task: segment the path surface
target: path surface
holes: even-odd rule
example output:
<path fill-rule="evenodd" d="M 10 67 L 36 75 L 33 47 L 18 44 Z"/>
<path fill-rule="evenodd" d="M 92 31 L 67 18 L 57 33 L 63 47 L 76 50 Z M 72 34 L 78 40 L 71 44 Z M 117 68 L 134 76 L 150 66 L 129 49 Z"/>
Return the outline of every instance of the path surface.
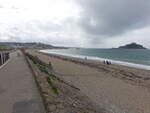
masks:
<path fill-rule="evenodd" d="M 2 68 L 0 70 L 0 113 L 45 113 L 45 110 L 42 102 L 42 98 L 41 98 L 36 85 L 32 74 L 23 56 L 21 55 L 19 56 L 18 57 L 16 53 L 13 53 L 12 52 L 10 61 Z"/>

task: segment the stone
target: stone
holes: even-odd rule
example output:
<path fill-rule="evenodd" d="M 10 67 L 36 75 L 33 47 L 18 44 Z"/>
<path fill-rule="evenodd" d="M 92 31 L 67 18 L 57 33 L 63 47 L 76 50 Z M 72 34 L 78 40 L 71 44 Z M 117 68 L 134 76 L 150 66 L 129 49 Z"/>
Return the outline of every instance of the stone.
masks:
<path fill-rule="evenodd" d="M 48 108 L 49 111 L 55 111 L 57 107 L 55 106 L 57 105 L 49 105 Z"/>
<path fill-rule="evenodd" d="M 64 107 L 62 103 L 61 103 L 57 105 L 57 108 L 60 109 L 64 109 Z"/>

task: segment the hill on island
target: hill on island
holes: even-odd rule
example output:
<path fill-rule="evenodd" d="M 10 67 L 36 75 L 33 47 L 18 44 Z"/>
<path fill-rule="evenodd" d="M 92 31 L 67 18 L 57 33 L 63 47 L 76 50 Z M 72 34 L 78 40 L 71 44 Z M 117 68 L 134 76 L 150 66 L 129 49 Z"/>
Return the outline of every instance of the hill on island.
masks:
<path fill-rule="evenodd" d="M 121 49 L 145 49 L 147 48 L 143 47 L 144 46 L 136 43 L 130 43 L 132 44 L 127 44 L 123 46 L 118 47 Z"/>

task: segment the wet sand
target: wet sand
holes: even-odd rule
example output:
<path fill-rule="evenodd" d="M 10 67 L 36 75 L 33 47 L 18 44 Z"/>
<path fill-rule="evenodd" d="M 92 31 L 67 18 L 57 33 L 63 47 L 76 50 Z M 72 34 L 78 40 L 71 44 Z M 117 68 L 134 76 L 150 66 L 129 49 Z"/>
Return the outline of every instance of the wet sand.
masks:
<path fill-rule="evenodd" d="M 49 55 L 33 51 L 30 51 L 30 53 L 37 56 L 42 60 L 48 63 L 51 62 L 54 71 L 58 76 L 62 77 L 65 81 L 69 82 L 77 87 L 85 94 L 100 106 L 102 107 L 102 106 L 108 109 L 113 112 L 118 113 L 150 113 L 150 71 L 139 69 L 124 66 L 114 65 L 106 65 L 101 62 L 91 61 L 87 60 L 68 57 L 67 57 L 60 55 Z"/>

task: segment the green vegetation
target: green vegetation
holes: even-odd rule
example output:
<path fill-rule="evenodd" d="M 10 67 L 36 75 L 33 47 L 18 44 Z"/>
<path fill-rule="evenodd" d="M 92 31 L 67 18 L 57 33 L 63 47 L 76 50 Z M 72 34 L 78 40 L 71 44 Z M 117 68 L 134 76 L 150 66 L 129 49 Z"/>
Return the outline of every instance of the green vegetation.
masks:
<path fill-rule="evenodd" d="M 57 95 L 59 94 L 58 89 L 53 83 L 51 78 L 49 77 L 47 77 L 47 81 L 51 87 L 54 93 Z"/>
<path fill-rule="evenodd" d="M 37 64 L 37 66 L 38 66 L 40 71 L 45 73 L 48 74 L 49 74 L 49 73 L 46 67 L 42 65 Z"/>
<path fill-rule="evenodd" d="M 7 50 L 8 48 L 8 47 L 4 45 L 0 45 L 0 50 Z"/>
<path fill-rule="evenodd" d="M 54 93 L 57 95 L 60 94 L 58 92 L 58 88 L 53 84 L 52 80 L 54 80 L 54 75 L 50 73 L 49 72 L 46 66 L 41 65 L 37 64 L 38 67 L 41 72 L 45 72 L 43 73 L 50 75 L 46 78 L 47 80 L 47 81 L 49 84 Z"/>
<path fill-rule="evenodd" d="M 55 75 L 52 74 L 49 70 L 49 69 L 48 65 L 44 63 L 40 60 L 39 61 L 38 57 L 30 55 L 31 54 L 27 54 L 25 55 L 29 57 L 28 58 L 32 60 L 35 65 L 37 66 L 40 71 L 48 75 L 50 75 L 46 78 L 47 80 L 47 81 L 49 84 L 54 93 L 57 95 L 59 94 L 58 89 L 56 86 L 57 85 L 53 85 L 55 84 L 51 81 L 55 79 L 56 79 Z"/>

